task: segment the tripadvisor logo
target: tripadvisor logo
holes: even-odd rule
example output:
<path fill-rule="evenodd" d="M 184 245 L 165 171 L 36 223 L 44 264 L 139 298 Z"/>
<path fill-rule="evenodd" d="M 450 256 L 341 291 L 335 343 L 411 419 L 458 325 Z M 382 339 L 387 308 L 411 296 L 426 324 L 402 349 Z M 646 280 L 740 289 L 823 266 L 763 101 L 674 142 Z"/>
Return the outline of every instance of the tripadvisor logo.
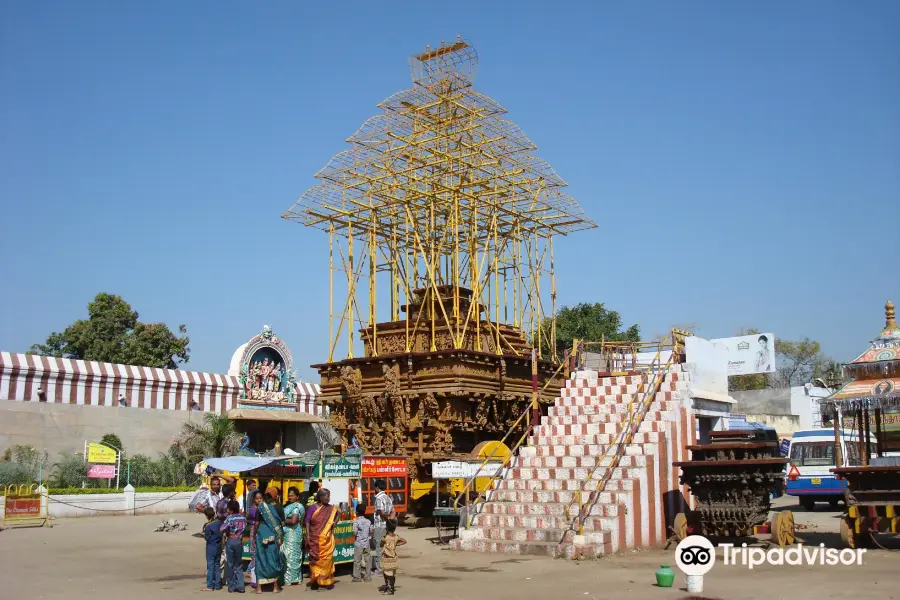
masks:
<path fill-rule="evenodd" d="M 715 547 L 707 538 L 697 535 L 692 535 L 683 539 L 676 548 L 676 564 L 680 570 L 688 576 L 702 576 L 711 570 L 716 561 Z"/>
<path fill-rule="evenodd" d="M 795 566 L 804 565 L 820 565 L 835 566 L 839 564 L 847 566 L 861 566 L 866 549 L 844 549 L 826 548 L 824 544 L 812 547 L 799 544 L 790 548 L 771 548 L 767 550 L 760 548 L 749 548 L 745 542 L 741 547 L 736 547 L 732 544 L 722 544 L 725 565 L 738 565 L 745 566 L 751 569 L 762 564 Z"/>
<path fill-rule="evenodd" d="M 763 548 L 750 547 L 745 543 L 738 547 L 733 544 L 719 544 L 723 551 L 723 563 L 728 566 L 737 565 L 751 569 L 765 564 L 778 566 L 785 565 L 797 566 L 804 565 L 850 566 L 854 565 L 861 566 L 866 549 L 842 549 L 826 548 L 824 544 L 812 547 L 801 544 L 788 548 L 771 548 L 767 550 Z M 708 539 L 702 536 L 692 535 L 682 540 L 676 548 L 676 564 L 682 572 L 689 576 L 701 576 L 710 571 L 716 562 L 716 549 Z"/>

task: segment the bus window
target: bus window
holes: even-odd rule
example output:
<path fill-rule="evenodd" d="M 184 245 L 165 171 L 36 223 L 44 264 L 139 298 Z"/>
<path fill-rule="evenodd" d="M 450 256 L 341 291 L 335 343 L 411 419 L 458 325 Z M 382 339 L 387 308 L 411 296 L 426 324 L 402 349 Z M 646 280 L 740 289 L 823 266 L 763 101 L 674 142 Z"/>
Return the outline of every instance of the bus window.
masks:
<path fill-rule="evenodd" d="M 822 441 L 820 442 L 794 442 L 791 447 L 791 454 L 790 458 L 792 463 L 798 466 L 834 466 L 834 443 L 829 441 Z"/>

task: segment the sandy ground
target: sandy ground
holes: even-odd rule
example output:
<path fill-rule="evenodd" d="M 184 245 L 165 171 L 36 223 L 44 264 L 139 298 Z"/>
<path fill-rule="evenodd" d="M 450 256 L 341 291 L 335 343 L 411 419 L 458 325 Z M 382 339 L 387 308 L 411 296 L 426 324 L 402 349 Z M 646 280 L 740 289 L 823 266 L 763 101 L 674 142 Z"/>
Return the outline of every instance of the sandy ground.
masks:
<path fill-rule="evenodd" d="M 105 517 L 57 520 L 52 528 L 4 530 L 0 534 L 0 598 L 21 600 L 44 599 L 79 600 L 113 598 L 136 600 L 216 596 L 199 592 L 206 585 L 203 541 L 190 535 L 201 527 L 202 517 L 174 515 L 191 523 L 190 532 L 153 533 L 161 517 Z M 425 600 L 456 599 L 596 599 L 673 600 L 687 596 L 680 573 L 673 588 L 655 587 L 654 571 L 663 563 L 674 565 L 674 548 L 652 550 L 579 563 L 545 558 L 463 553 L 448 550 L 433 543 L 434 529 L 400 529 L 410 544 L 400 549 L 399 596 Z M 863 566 L 764 566 L 750 570 L 745 567 L 717 565 L 706 577 L 703 596 L 725 600 L 753 599 L 900 598 L 900 552 L 868 551 Z M 822 504 L 818 512 L 806 513 L 791 505 L 807 544 L 839 547 L 837 515 Z M 348 567 L 339 567 L 337 584 L 331 592 L 309 592 L 296 587 L 287 589 L 282 597 L 315 595 L 338 599 L 363 598 L 378 595 L 376 584 L 351 584 Z"/>

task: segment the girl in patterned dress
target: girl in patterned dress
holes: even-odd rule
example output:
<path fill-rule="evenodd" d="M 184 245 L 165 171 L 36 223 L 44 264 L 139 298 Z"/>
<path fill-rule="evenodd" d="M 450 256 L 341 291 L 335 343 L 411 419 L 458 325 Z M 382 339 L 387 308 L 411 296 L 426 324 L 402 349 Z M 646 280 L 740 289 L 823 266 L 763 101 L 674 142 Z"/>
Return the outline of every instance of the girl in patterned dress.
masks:
<path fill-rule="evenodd" d="M 397 554 L 396 550 L 398 546 L 406 545 L 407 541 L 396 534 L 397 522 L 389 519 L 386 523 L 386 533 L 381 543 L 381 565 L 385 583 L 380 589 L 383 594 L 394 595 L 395 591 L 396 573 L 398 562 Z"/>

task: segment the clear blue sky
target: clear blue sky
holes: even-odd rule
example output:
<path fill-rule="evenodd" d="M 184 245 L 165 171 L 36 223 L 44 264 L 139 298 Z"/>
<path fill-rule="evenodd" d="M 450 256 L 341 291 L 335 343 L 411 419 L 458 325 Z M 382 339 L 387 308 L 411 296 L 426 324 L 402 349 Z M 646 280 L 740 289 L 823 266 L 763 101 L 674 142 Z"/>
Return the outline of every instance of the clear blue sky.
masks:
<path fill-rule="evenodd" d="M 601 226 L 557 243 L 561 304 L 602 300 L 649 336 L 674 324 L 695 322 L 704 337 L 727 336 L 748 325 L 788 338 L 813 337 L 836 359 L 849 360 L 880 330 L 886 298 L 900 302 L 897 238 L 900 185 L 900 2 L 884 0 L 856 3 L 828 1 L 756 2 L 266 2 L 0 2 L 0 196 L 2 200 L 0 350 L 21 351 L 86 314 L 86 304 L 99 290 L 120 294 L 147 320 L 187 325 L 192 341 L 191 369 L 224 372 L 235 348 L 269 323 L 292 348 L 300 377 L 327 355 L 327 235 L 278 218 L 314 182 L 313 176 L 386 96 L 409 86 L 407 55 L 461 33 L 480 53 L 477 89 L 499 100 L 566 181 L 575 198 Z"/>

